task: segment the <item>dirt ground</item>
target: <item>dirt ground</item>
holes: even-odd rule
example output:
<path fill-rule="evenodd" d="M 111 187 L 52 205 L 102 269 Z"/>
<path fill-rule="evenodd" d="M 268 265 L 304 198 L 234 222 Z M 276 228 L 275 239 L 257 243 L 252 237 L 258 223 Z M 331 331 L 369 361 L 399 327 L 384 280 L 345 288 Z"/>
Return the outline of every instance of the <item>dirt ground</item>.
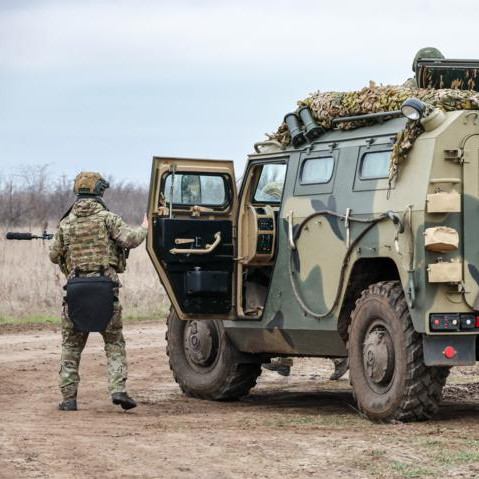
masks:
<path fill-rule="evenodd" d="M 0 332 L 0 478 L 7 478 L 265 478 L 376 478 L 434 477 L 479 478 L 479 367 L 455 369 L 445 392 L 445 402 L 436 418 L 426 423 L 377 425 L 364 419 L 356 412 L 347 378 L 337 382 L 327 380 L 332 369 L 330 361 L 318 359 L 296 359 L 290 376 L 286 378 L 265 370 L 250 396 L 238 402 L 216 403 L 185 398 L 173 380 L 166 360 L 163 322 L 128 322 L 125 328 L 130 366 L 129 392 L 139 400 L 139 408 L 124 413 L 111 403 L 106 389 L 105 362 L 100 335 L 92 335 L 83 355 L 78 413 L 67 413 L 56 410 L 59 396 L 56 384 L 59 354 L 60 332 L 58 327 L 3 327 Z"/>

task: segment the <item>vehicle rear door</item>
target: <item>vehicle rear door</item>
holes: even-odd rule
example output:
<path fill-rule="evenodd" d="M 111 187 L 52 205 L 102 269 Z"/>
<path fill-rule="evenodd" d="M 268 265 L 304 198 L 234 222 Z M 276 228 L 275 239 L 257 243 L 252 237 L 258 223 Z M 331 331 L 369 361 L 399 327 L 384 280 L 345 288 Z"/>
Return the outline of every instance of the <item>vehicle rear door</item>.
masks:
<path fill-rule="evenodd" d="M 181 319 L 233 319 L 234 266 L 235 250 L 234 237 L 237 201 L 233 162 L 227 161 L 154 157 L 153 162 L 149 196 L 149 233 L 147 243 L 148 252 L 170 299 Z"/>

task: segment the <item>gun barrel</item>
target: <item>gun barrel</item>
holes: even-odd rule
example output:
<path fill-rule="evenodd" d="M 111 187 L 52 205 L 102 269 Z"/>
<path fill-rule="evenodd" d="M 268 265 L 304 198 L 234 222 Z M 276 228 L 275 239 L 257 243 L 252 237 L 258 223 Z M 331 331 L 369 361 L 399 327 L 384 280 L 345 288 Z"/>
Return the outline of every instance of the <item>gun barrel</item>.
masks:
<path fill-rule="evenodd" d="M 6 235 L 6 239 L 9 240 L 31 240 L 35 238 L 36 238 L 36 236 L 30 233 L 11 232 L 7 232 Z"/>
<path fill-rule="evenodd" d="M 6 235 L 6 239 L 9 240 L 29 240 L 38 239 L 47 240 L 51 240 L 55 237 L 53 233 L 47 233 L 46 231 L 41 235 L 36 235 L 31 233 L 11 232 L 7 232 Z"/>

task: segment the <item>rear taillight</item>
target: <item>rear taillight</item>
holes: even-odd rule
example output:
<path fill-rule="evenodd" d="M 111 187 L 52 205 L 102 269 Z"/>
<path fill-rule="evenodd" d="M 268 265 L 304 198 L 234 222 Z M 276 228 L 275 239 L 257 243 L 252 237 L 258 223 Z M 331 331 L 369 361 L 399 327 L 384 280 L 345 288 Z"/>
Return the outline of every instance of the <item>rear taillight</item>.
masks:
<path fill-rule="evenodd" d="M 479 329 L 479 316 L 475 316 L 474 314 L 464 313 L 434 313 L 430 315 L 430 331 L 439 331 L 443 332 L 448 331 L 452 332 L 461 331 L 469 331 Z"/>

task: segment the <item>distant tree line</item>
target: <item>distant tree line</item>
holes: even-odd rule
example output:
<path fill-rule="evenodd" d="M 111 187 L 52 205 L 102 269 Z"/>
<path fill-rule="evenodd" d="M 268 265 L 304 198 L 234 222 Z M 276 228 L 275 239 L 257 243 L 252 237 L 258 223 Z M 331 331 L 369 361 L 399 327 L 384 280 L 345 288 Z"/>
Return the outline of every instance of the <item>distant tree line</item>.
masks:
<path fill-rule="evenodd" d="M 48 226 L 51 230 L 75 200 L 73 192 L 73 178 L 69 178 L 65 175 L 56 176 L 51 173 L 48 164 L 39 166 L 22 166 L 16 173 L 6 176 L 0 170 L 0 226 L 9 228 L 14 227 L 28 227 L 35 228 Z M 148 190 L 146 186 L 127 181 L 118 181 L 111 177 L 107 177 L 111 187 L 105 192 L 104 199 L 109 209 L 118 214 L 126 221 L 133 224 L 140 224 L 147 205 Z"/>

